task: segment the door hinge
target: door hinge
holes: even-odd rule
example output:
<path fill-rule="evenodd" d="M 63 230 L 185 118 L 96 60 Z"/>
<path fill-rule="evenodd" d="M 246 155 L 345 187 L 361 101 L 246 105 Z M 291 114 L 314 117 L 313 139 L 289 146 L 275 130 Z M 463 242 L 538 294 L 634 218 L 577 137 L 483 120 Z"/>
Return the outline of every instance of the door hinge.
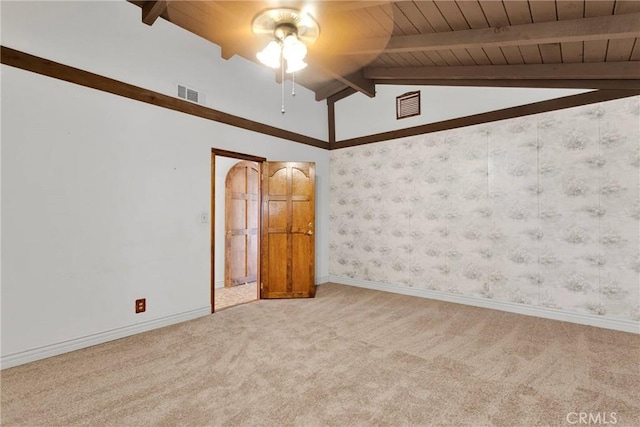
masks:
<path fill-rule="evenodd" d="M 261 281 L 260 285 L 260 289 L 263 290 L 263 284 Z"/>

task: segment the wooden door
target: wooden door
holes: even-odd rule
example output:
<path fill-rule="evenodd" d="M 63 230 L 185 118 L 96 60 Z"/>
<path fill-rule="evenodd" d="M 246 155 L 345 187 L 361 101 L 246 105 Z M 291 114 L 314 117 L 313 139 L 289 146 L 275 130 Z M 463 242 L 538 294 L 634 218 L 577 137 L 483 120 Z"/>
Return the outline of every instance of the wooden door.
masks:
<path fill-rule="evenodd" d="M 315 163 L 291 162 L 264 162 L 263 168 L 262 195 L 263 199 L 261 271 L 261 298 L 315 297 Z"/>
<path fill-rule="evenodd" d="M 259 199 L 259 173 L 258 166 L 255 162 L 243 161 L 233 166 L 228 173 L 226 179 L 225 214 L 225 288 L 257 281 L 258 249 Z"/>

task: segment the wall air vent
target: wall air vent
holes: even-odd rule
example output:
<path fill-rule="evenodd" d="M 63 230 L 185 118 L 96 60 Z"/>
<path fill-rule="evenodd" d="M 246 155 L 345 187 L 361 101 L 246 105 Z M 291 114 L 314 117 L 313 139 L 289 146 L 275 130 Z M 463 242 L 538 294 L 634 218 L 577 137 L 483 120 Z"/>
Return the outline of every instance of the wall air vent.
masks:
<path fill-rule="evenodd" d="M 396 97 L 396 118 L 400 119 L 420 115 L 420 91 L 416 91 L 412 92 L 409 92 L 402 95 Z"/>
<path fill-rule="evenodd" d="M 202 92 L 196 90 L 182 85 L 178 85 L 178 97 L 194 103 L 205 105 L 206 95 Z"/>

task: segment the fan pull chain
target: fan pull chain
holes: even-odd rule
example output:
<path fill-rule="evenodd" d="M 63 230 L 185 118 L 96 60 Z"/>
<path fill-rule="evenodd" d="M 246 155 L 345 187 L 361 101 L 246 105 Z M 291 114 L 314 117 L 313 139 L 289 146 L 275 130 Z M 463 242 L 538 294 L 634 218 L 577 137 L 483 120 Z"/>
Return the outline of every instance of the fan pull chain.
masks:
<path fill-rule="evenodd" d="M 292 73 L 292 97 L 294 97 L 296 96 L 295 91 L 295 73 L 296 72 Z"/>
<path fill-rule="evenodd" d="M 285 113 L 285 77 L 284 64 L 282 60 L 281 63 L 281 85 L 282 99 L 281 114 L 284 115 Z"/>

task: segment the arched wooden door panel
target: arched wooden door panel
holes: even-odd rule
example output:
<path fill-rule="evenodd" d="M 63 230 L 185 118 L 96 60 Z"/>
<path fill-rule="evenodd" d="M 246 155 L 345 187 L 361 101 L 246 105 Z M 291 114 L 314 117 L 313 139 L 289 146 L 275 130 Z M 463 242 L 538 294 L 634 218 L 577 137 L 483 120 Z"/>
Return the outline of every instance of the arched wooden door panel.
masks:
<path fill-rule="evenodd" d="M 225 288 L 257 281 L 258 255 L 259 196 L 259 183 L 260 179 L 258 165 L 254 162 L 244 161 L 238 163 L 231 168 L 226 177 L 225 210 Z"/>
<path fill-rule="evenodd" d="M 315 164 L 303 162 L 264 162 L 263 167 L 262 195 L 263 203 L 262 249 L 261 260 L 261 298 L 282 298 L 315 297 Z"/>

